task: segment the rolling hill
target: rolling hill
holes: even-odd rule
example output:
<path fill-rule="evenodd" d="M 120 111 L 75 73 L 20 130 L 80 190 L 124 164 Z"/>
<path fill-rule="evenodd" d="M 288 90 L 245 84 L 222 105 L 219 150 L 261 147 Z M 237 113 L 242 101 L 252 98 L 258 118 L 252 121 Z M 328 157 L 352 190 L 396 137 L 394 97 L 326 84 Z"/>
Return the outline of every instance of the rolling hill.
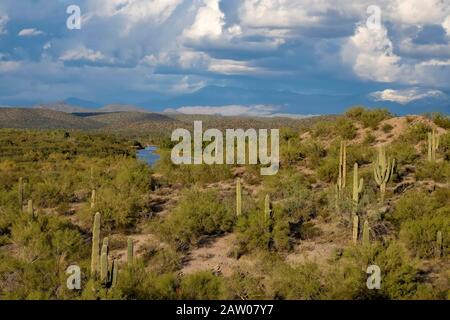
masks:
<path fill-rule="evenodd" d="M 45 109 L 13 108 L 0 108 L 0 128 L 47 129 L 98 129 L 102 127 L 102 124 L 91 119 L 79 117 L 71 114 Z"/>

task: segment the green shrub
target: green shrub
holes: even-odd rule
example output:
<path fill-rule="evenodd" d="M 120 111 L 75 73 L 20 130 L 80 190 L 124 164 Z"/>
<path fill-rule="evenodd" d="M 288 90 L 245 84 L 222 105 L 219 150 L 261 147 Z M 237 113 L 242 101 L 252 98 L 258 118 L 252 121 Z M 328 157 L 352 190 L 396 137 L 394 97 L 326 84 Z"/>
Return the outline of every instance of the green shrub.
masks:
<path fill-rule="evenodd" d="M 230 231 L 233 226 L 235 218 L 231 203 L 223 200 L 219 199 L 217 192 L 213 190 L 207 191 L 201 191 L 195 188 L 184 194 L 177 206 L 169 216 L 158 226 L 157 230 L 161 237 L 174 245 L 178 249 L 186 249 L 190 246 L 197 245 L 201 237 L 218 235 Z"/>
<path fill-rule="evenodd" d="M 417 167 L 416 176 L 417 180 L 424 180 L 429 179 L 433 180 L 437 182 L 441 182 L 446 183 L 444 182 L 450 181 L 450 163 L 445 161 L 441 162 L 426 162 L 418 163 Z"/>
<path fill-rule="evenodd" d="M 118 278 L 117 288 L 113 288 L 116 294 L 127 300 L 171 300 L 179 298 L 177 292 L 177 288 L 179 288 L 179 281 L 175 275 L 170 273 L 157 276 L 156 274 L 147 271 L 144 264 L 138 260 L 130 266 L 120 266 L 120 275 Z M 87 285 L 86 290 L 91 290 Z"/>
<path fill-rule="evenodd" d="M 207 271 L 202 271 L 196 273 L 187 275 L 182 279 L 181 284 L 180 291 L 181 299 L 192 300 L 216 300 L 221 298 L 223 294 L 223 282 L 221 278 L 212 274 L 211 272 Z"/>
<path fill-rule="evenodd" d="M 391 118 L 392 114 L 386 109 L 367 109 L 363 107 L 357 106 L 359 107 L 354 107 L 347 110 L 345 114 L 348 118 L 358 121 L 362 122 L 363 126 L 373 128 L 371 129 L 376 129 L 381 121 Z"/>
<path fill-rule="evenodd" d="M 268 282 L 268 289 L 269 297 L 273 299 L 290 300 L 316 300 L 321 298 L 324 291 L 323 276 L 317 264 L 313 263 L 305 263 L 307 264 L 290 267 L 288 264 L 281 264 L 275 268 Z"/>
<path fill-rule="evenodd" d="M 437 126 L 438 126 L 445 129 L 450 129 L 450 117 L 441 113 L 434 113 L 430 116 L 432 120 Z"/>
<path fill-rule="evenodd" d="M 385 123 L 381 128 L 381 130 L 385 133 L 390 133 L 392 131 L 393 127 L 393 126 L 387 123 Z"/>
<path fill-rule="evenodd" d="M 339 118 L 336 123 L 336 127 L 335 131 L 338 136 L 345 140 L 350 140 L 354 139 L 357 135 L 357 130 L 352 121 L 346 118 Z"/>
<path fill-rule="evenodd" d="M 225 295 L 225 299 L 254 300 L 260 300 L 265 298 L 265 290 L 264 286 L 262 282 L 264 278 L 254 275 L 252 272 L 240 270 L 237 270 L 229 277 L 224 281 L 225 289 L 224 287 Z"/>
<path fill-rule="evenodd" d="M 426 124 L 422 122 L 418 122 L 410 126 L 407 130 L 403 135 L 399 137 L 398 141 L 400 142 L 407 143 L 416 144 L 422 141 L 427 141 L 427 137 L 429 132 L 431 132 L 431 127 Z"/>
<path fill-rule="evenodd" d="M 443 240 L 444 254 L 445 256 L 450 244 L 448 237 L 450 233 L 450 221 L 448 218 L 450 214 L 450 207 L 439 209 L 435 216 L 431 217 L 422 218 L 415 220 L 409 220 L 402 224 L 400 234 L 400 238 L 407 243 L 409 249 L 417 256 L 421 258 L 430 258 L 435 256 L 437 248 L 436 238 L 438 230 L 443 233 Z"/>

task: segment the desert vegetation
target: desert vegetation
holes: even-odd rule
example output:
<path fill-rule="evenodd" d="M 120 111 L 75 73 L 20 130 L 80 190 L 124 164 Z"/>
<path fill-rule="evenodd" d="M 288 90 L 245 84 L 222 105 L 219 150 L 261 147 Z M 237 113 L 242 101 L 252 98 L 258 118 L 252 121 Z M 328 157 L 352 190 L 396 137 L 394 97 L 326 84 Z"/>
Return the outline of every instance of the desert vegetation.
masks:
<path fill-rule="evenodd" d="M 102 130 L 44 129 L 0 129 L 0 299 L 450 299 L 449 250 L 450 218 L 450 137 L 448 116 L 439 114 L 398 117 L 386 110 L 355 107 L 340 116 L 302 120 L 258 120 L 257 126 L 280 127 L 280 170 L 276 176 L 261 176 L 258 165 L 174 165 L 170 159 L 170 131 L 175 122 L 193 126 L 189 118 L 139 120 L 136 114 L 123 115 L 131 124 L 128 130 L 114 131 L 107 128 L 119 122 L 114 116 L 97 115 L 88 121 L 103 122 Z M 136 159 L 136 150 L 149 143 L 158 144 L 160 159 L 152 168 Z M 250 119 L 203 117 L 208 127 L 250 127 Z M 68 266 L 80 266 L 82 278 L 80 290 L 69 290 L 66 285 Z M 381 271 L 381 289 L 369 290 L 366 285 L 368 265 L 377 265 Z M 147 121 L 160 121 L 157 129 L 145 130 Z"/>

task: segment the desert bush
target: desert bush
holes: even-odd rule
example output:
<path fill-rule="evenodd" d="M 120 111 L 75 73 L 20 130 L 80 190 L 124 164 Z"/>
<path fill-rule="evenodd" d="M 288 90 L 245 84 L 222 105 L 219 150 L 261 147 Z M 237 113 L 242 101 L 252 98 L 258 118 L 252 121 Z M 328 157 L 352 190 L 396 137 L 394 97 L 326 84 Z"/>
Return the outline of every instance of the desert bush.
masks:
<path fill-rule="evenodd" d="M 353 123 L 350 119 L 345 118 L 341 118 L 337 120 L 335 127 L 335 131 L 337 135 L 343 139 L 347 140 L 351 140 L 355 138 L 357 135 L 357 130 Z"/>
<path fill-rule="evenodd" d="M 338 298 L 343 299 L 412 299 L 420 289 L 419 283 L 420 271 L 409 257 L 408 254 L 402 246 L 394 242 L 388 242 L 384 244 L 376 243 L 369 246 L 360 246 L 350 247 L 344 250 L 342 258 L 338 262 L 335 268 L 328 274 L 329 280 L 327 284 L 326 297 L 334 299 Z M 371 290 L 367 289 L 366 284 L 367 274 L 365 273 L 366 269 L 369 265 L 376 265 L 380 267 L 382 280 L 382 285 L 380 290 Z"/>
<path fill-rule="evenodd" d="M 317 138 L 319 137 L 324 138 L 322 137 L 327 137 L 331 135 L 335 132 L 335 123 L 332 121 L 318 121 L 312 128 L 312 135 Z"/>
<path fill-rule="evenodd" d="M 385 123 L 381 128 L 381 130 L 385 133 L 390 133 L 392 131 L 393 127 L 393 126 L 387 123 Z"/>
<path fill-rule="evenodd" d="M 363 144 L 370 145 L 376 142 L 376 138 L 373 133 L 369 132 L 367 132 L 364 138 L 363 143 Z"/>
<path fill-rule="evenodd" d="M 265 289 L 262 283 L 263 282 L 263 278 L 252 273 L 248 271 L 238 269 L 231 276 L 226 278 L 224 282 L 224 294 L 226 299 L 253 300 L 260 300 L 266 297 Z"/>
<path fill-rule="evenodd" d="M 313 263 L 307 263 L 303 265 L 291 266 L 287 264 L 279 264 L 273 271 L 267 285 L 267 289 L 270 299 L 293 300 L 315 300 L 320 299 L 324 291 L 323 276 L 317 264 Z"/>
<path fill-rule="evenodd" d="M 450 161 L 450 132 L 448 132 L 440 136 L 440 143 L 439 150 L 442 152 L 444 160 L 446 161 Z"/>
<path fill-rule="evenodd" d="M 373 129 L 377 128 L 381 121 L 391 118 L 392 114 L 386 109 L 369 109 L 362 107 L 353 107 L 346 111 L 345 115 L 349 118 L 362 123 L 364 127 L 369 127 Z"/>
<path fill-rule="evenodd" d="M 450 220 L 448 219 L 450 212 L 450 208 L 440 208 L 433 217 L 423 217 L 416 220 L 409 220 L 402 224 L 400 232 L 400 238 L 407 243 L 408 247 L 413 254 L 421 258 L 430 258 L 436 255 L 437 249 L 436 239 L 438 230 L 443 233 L 443 240 L 444 256 L 445 256 L 450 244 L 448 237 L 450 233 Z"/>
<path fill-rule="evenodd" d="M 432 113 L 430 116 L 430 117 L 435 124 L 440 127 L 446 129 L 450 129 L 450 117 L 441 113 Z"/>
<path fill-rule="evenodd" d="M 117 288 L 114 288 L 118 295 L 124 299 L 133 300 L 163 300 L 178 299 L 177 288 L 179 288 L 179 281 L 175 275 L 170 273 L 159 275 L 147 271 L 144 264 L 138 260 L 130 266 L 121 267 Z M 91 290 L 88 286 L 85 290 Z"/>
<path fill-rule="evenodd" d="M 231 205 L 227 205 L 227 202 L 219 199 L 216 191 L 212 190 L 208 191 L 204 191 L 194 188 L 184 194 L 177 206 L 169 216 L 160 224 L 155 228 L 161 237 L 171 243 L 178 249 L 186 249 L 190 246 L 197 245 L 201 237 L 208 236 L 212 236 L 222 234 L 231 230 L 234 224 L 235 217 Z"/>
<path fill-rule="evenodd" d="M 405 143 L 400 141 L 396 141 L 389 146 L 387 151 L 390 156 L 396 160 L 397 167 L 402 165 L 413 164 L 420 157 L 415 148 L 410 144 Z"/>
<path fill-rule="evenodd" d="M 417 180 L 424 180 L 429 179 L 433 180 L 437 182 L 444 182 L 450 181 L 450 163 L 445 161 L 439 162 L 430 162 L 422 162 L 417 165 L 416 173 L 415 175 Z"/>
<path fill-rule="evenodd" d="M 406 132 L 399 137 L 398 141 L 405 143 L 406 142 L 407 143 L 416 144 L 422 141 L 426 141 L 428 133 L 431 132 L 431 127 L 426 124 L 422 122 L 418 122 L 408 127 Z"/>
<path fill-rule="evenodd" d="M 181 299 L 194 300 L 216 300 L 221 298 L 223 294 L 223 282 L 222 278 L 214 275 L 208 271 L 199 272 L 187 275 L 182 279 L 180 289 L 180 295 Z"/>
<path fill-rule="evenodd" d="M 192 185 L 198 183 L 212 183 L 228 179 L 232 177 L 229 165 L 208 165 L 204 164 L 194 165 L 176 165 L 172 163 L 170 156 L 170 150 L 160 150 L 161 159 L 155 164 L 155 171 L 163 176 L 163 179 L 167 180 L 170 183 L 181 183 L 185 185 Z"/>

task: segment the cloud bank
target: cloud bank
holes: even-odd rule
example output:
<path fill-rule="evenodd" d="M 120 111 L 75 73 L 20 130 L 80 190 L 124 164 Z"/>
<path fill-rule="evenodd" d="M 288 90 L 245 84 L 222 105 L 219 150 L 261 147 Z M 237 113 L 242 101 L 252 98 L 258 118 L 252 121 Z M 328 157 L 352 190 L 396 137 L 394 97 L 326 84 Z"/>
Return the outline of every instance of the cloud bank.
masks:
<path fill-rule="evenodd" d="M 121 102 L 140 104 L 151 99 L 161 101 L 175 96 L 190 95 L 197 90 L 213 86 L 237 88 L 234 106 L 248 106 L 250 113 L 256 107 L 239 93 L 248 90 L 259 90 L 267 105 L 272 105 L 271 97 L 278 92 L 313 94 L 327 96 L 369 96 L 373 102 L 388 101 L 405 104 L 422 99 L 435 99 L 437 91 L 447 96 L 450 91 L 450 0 L 368 0 L 337 2 L 329 0 L 141 0 L 78 0 L 82 13 L 82 30 L 67 30 L 66 26 L 68 1 L 25 1 L 3 0 L 0 6 L 0 104 L 29 104 L 75 97 L 102 103 Z M 371 17 L 370 6 L 377 6 L 380 11 L 380 26 L 374 29 L 367 22 Z M 286 102 L 279 104 L 279 113 L 292 113 L 294 106 L 300 106 L 294 112 L 302 113 L 301 103 Z M 186 106 L 202 106 L 202 96 L 194 100 L 186 100 Z M 165 109 L 161 102 L 157 108 Z"/>

